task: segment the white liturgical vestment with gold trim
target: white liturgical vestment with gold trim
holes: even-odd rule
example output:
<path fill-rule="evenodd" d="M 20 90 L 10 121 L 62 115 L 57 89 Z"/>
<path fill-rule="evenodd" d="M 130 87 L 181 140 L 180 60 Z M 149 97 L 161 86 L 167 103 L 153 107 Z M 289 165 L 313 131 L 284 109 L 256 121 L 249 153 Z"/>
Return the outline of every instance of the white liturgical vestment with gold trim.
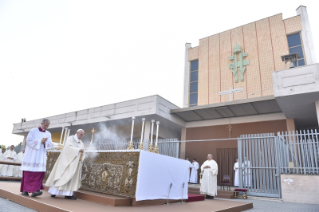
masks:
<path fill-rule="evenodd" d="M 217 194 L 217 181 L 218 167 L 217 163 L 213 160 L 207 160 L 202 164 L 201 169 L 201 170 L 203 173 L 201 181 L 200 193 L 212 196 L 216 196 Z M 204 169 L 205 166 L 209 166 L 211 168 L 206 168 Z"/>

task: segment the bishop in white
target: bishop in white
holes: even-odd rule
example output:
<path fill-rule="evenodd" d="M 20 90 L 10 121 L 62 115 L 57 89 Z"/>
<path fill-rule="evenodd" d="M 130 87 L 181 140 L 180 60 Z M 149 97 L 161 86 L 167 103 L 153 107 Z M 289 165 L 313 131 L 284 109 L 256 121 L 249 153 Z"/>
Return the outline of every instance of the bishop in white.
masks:
<path fill-rule="evenodd" d="M 201 168 L 202 175 L 200 191 L 201 194 L 206 194 L 206 199 L 214 199 L 214 196 L 217 195 L 217 183 L 218 167 L 217 163 L 212 159 L 213 157 L 213 155 L 212 154 L 208 154 L 207 159 L 202 165 Z"/>
<path fill-rule="evenodd" d="M 63 195 L 67 199 L 77 200 L 75 199 L 77 198 L 73 196 L 73 192 L 78 190 L 81 186 L 81 179 L 82 167 L 84 158 L 83 156 L 84 148 L 84 144 L 80 139 L 84 136 L 84 131 L 80 128 L 75 135 L 68 137 L 63 149 L 52 170 L 46 182 L 46 186 L 50 187 L 48 192 L 51 193 L 51 197 L 55 197 L 57 195 Z"/>
<path fill-rule="evenodd" d="M 51 137 L 51 133 L 47 130 L 50 124 L 49 119 L 43 119 L 41 123 L 41 127 L 31 129 L 26 139 L 26 146 L 25 153 L 20 170 L 23 171 L 23 178 L 22 176 L 20 191 L 23 193 L 21 194 L 27 196 L 31 193 L 31 197 L 35 197 L 43 194 L 42 193 L 41 189 L 44 189 L 42 182 L 45 175 L 46 169 L 46 160 L 47 150 L 53 147 L 53 145 Z"/>
<path fill-rule="evenodd" d="M 2 157 L 3 157 L 3 161 L 11 162 L 15 162 L 17 154 L 16 153 L 14 149 L 14 145 L 11 145 L 9 150 L 8 150 L 4 153 Z M 14 171 L 15 170 L 13 165 L 3 165 L 1 172 L 1 175 L 5 177 L 10 176 L 8 177 L 12 177 L 15 174 Z"/>

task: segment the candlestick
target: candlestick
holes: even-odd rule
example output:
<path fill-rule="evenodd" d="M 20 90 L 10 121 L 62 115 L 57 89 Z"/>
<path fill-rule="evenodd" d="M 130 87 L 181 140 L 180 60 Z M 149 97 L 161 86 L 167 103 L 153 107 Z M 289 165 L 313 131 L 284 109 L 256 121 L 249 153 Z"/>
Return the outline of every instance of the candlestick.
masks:
<path fill-rule="evenodd" d="M 153 129 L 155 120 L 151 120 L 152 123 L 151 128 L 151 142 L 149 146 L 149 151 L 152 152 L 153 152 Z"/>
<path fill-rule="evenodd" d="M 133 150 L 134 148 L 133 141 L 133 137 L 134 123 L 135 117 L 132 117 L 132 124 L 131 133 L 131 137 L 129 145 L 128 150 Z"/>
<path fill-rule="evenodd" d="M 60 138 L 60 142 L 59 143 L 61 144 L 64 130 L 66 128 L 62 127 L 61 135 Z"/>
<path fill-rule="evenodd" d="M 158 121 L 156 122 L 157 128 L 156 137 L 156 141 L 154 151 L 154 153 L 159 153 L 158 148 L 158 138 L 159 126 L 160 122 Z"/>
<path fill-rule="evenodd" d="M 143 150 L 143 140 L 144 126 L 145 118 L 143 118 L 142 121 L 142 127 L 141 138 L 139 146 L 140 151 L 141 150 Z"/>

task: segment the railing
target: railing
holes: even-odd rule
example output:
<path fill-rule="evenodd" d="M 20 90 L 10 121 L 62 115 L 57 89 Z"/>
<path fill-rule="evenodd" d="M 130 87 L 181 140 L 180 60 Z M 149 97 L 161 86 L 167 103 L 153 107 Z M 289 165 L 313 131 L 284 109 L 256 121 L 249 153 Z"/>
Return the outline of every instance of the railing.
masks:
<path fill-rule="evenodd" d="M 319 175 L 319 133 L 315 130 L 302 130 L 304 131 L 289 132 L 285 132 L 278 133 L 280 148 L 280 166 L 282 174 L 314 174 Z"/>

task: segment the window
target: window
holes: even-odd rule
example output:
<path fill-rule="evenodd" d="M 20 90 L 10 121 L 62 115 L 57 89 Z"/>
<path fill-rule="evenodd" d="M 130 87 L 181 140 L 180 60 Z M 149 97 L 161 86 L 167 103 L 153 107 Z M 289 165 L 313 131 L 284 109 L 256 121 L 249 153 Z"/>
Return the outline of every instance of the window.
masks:
<path fill-rule="evenodd" d="M 298 57 L 298 66 L 304 66 L 305 64 L 303 49 L 301 42 L 301 40 L 300 33 L 295 33 L 297 34 L 294 34 L 287 36 L 288 41 L 289 51 L 290 54 L 295 53 L 299 53 L 300 57 L 299 59 Z M 297 66 L 297 63 L 296 65 L 294 61 L 294 65 Z"/>
<path fill-rule="evenodd" d="M 195 60 L 190 62 L 191 64 L 190 63 L 191 68 L 190 73 L 190 81 L 189 98 L 189 105 L 190 107 L 195 106 L 197 106 L 198 100 L 198 60 Z"/>

